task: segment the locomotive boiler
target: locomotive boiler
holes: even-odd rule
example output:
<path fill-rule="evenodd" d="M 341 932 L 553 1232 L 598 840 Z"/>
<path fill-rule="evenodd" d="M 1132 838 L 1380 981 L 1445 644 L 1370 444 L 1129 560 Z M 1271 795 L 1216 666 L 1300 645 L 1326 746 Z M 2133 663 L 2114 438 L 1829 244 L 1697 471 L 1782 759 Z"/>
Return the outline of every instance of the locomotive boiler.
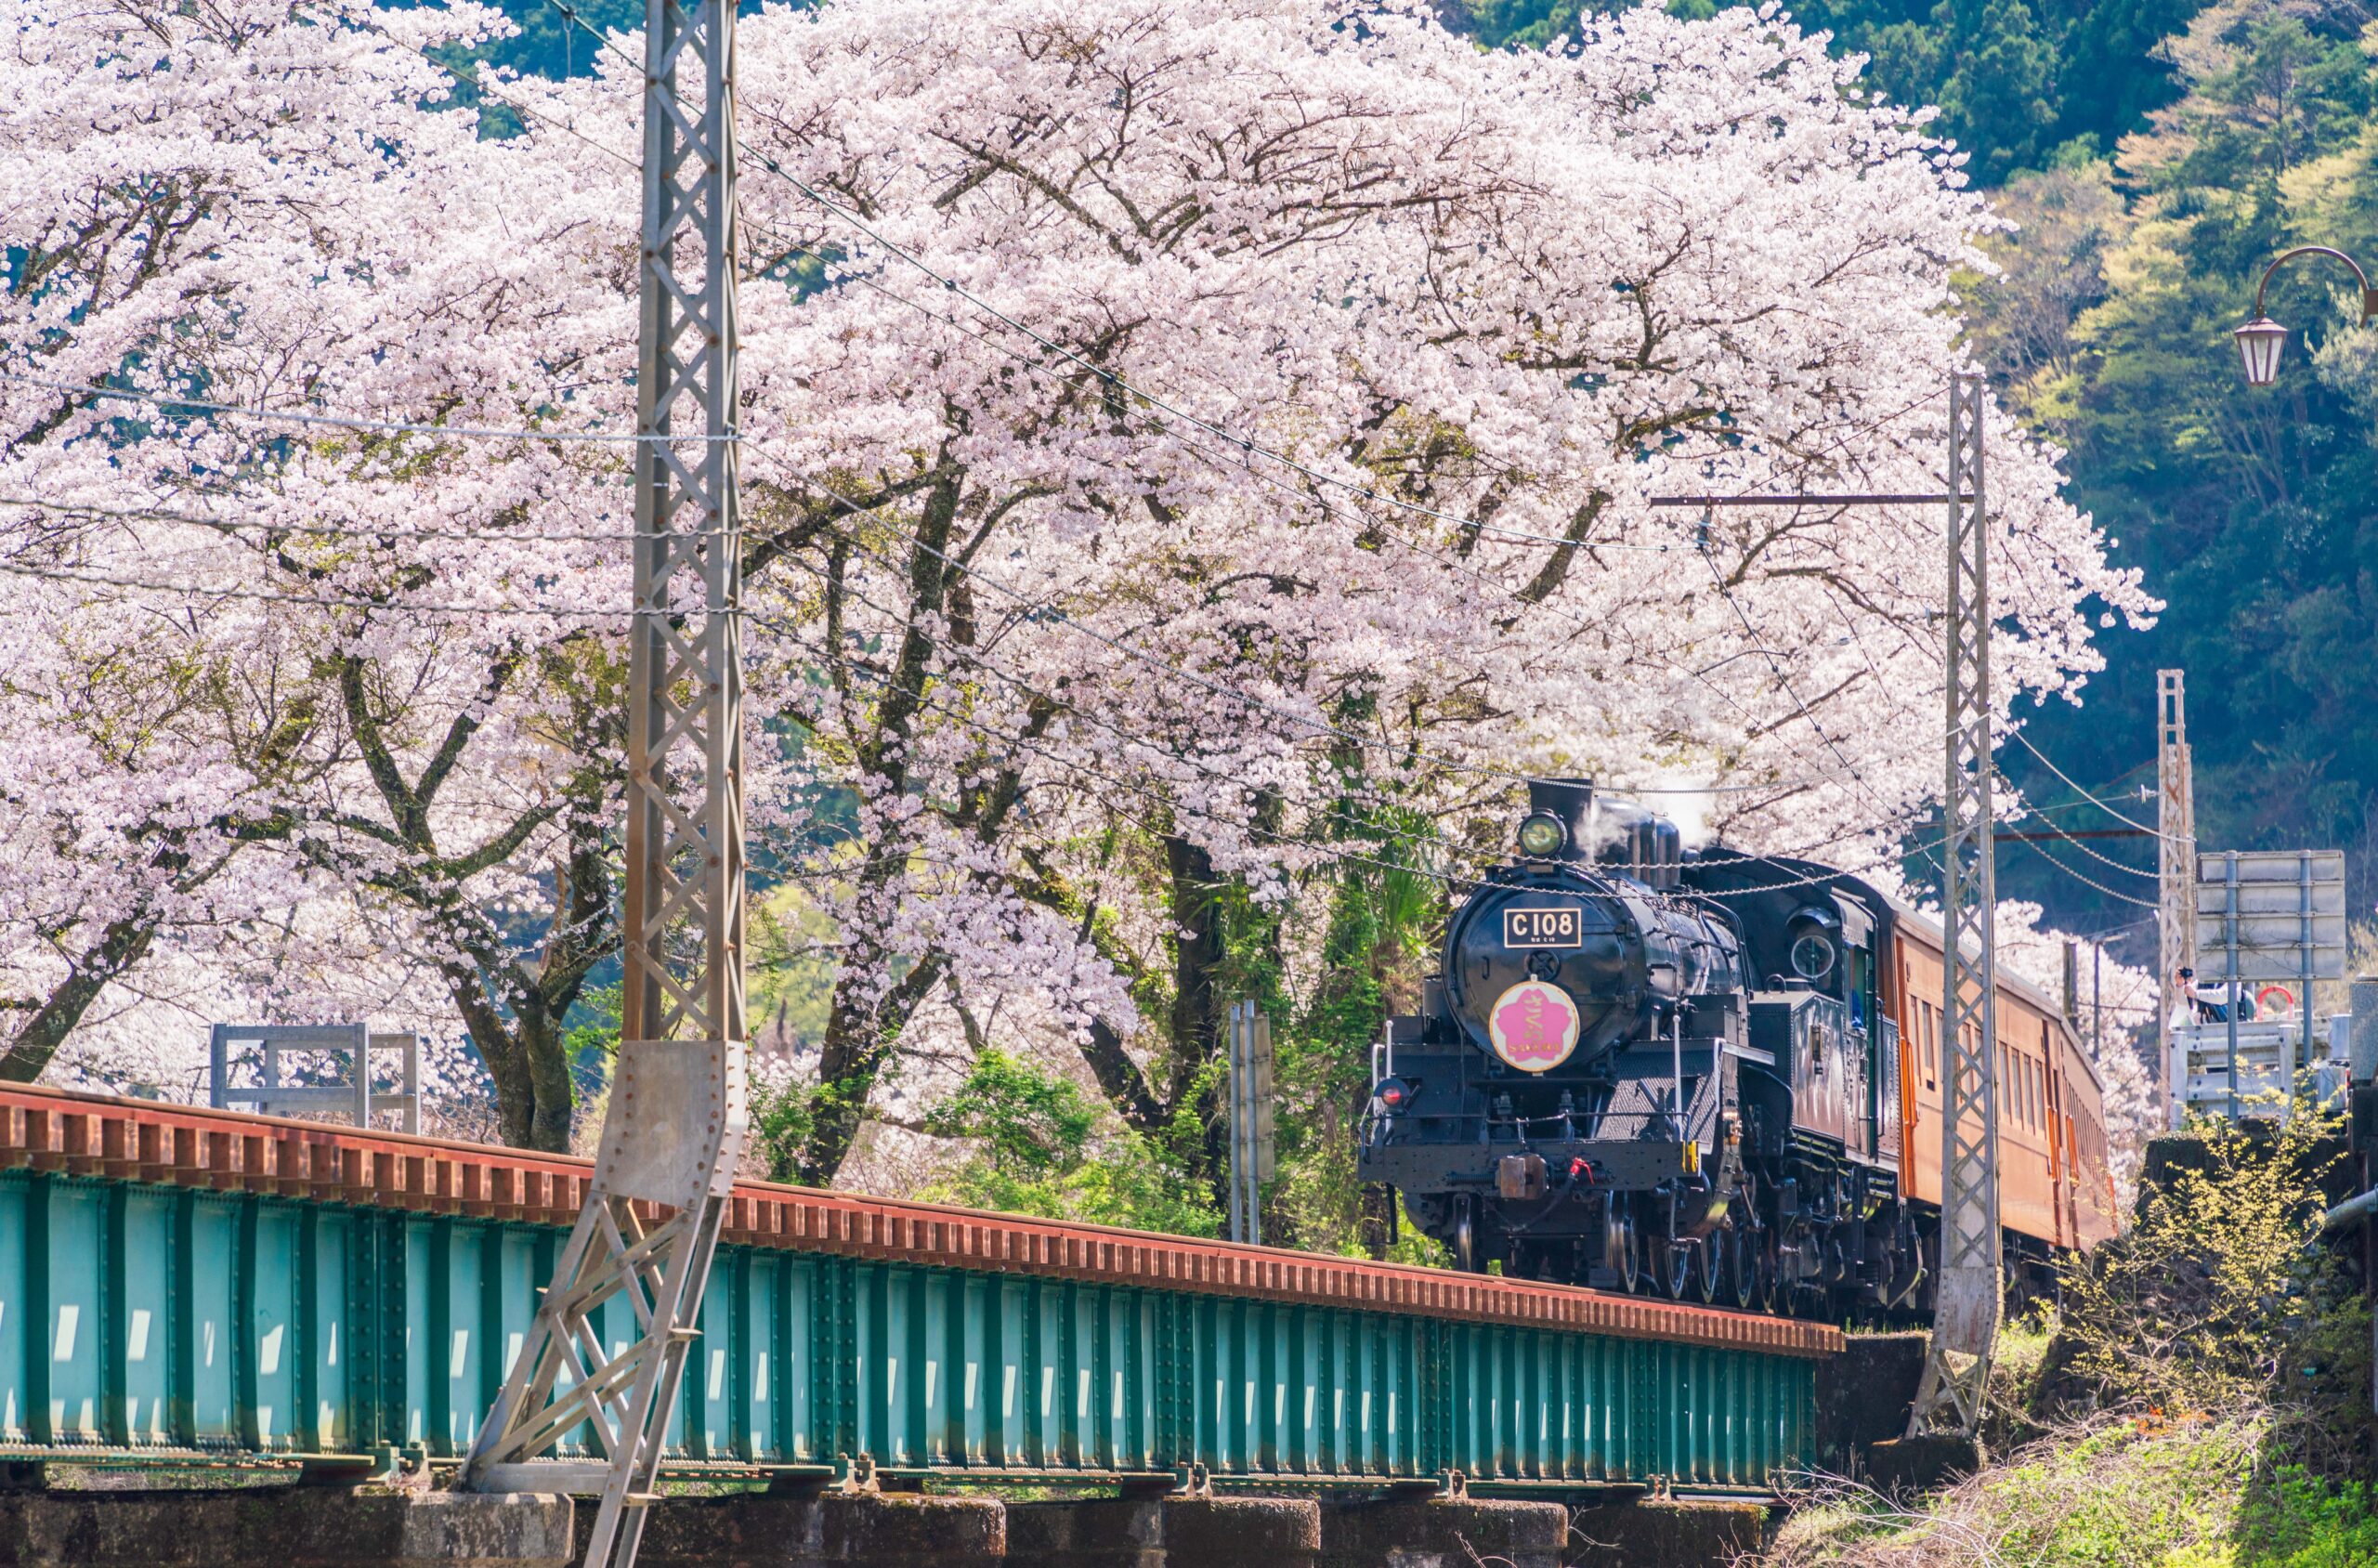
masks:
<path fill-rule="evenodd" d="M 1938 932 L 1858 878 L 1812 862 L 1707 848 L 1687 855 L 1671 822 L 1576 779 L 1535 782 L 1511 861 L 1492 870 L 1453 914 L 1420 1015 L 1390 1020 L 1360 1135 L 1359 1175 L 1394 1188 L 1415 1226 L 1447 1244 L 1457 1266 L 1759 1309 L 1886 1316 L 1928 1312 L 1939 1195 L 1937 1119 L 1927 1163 L 1909 1124 L 1940 1105 L 1936 1011 L 1914 997 L 1928 953 L 1938 998 Z M 2002 1095 L 2002 1157 L 2021 1163 L 2021 1180 L 2003 1181 L 2011 1268 L 2039 1270 L 2112 1228 L 2095 1076 L 2066 1022 L 2019 983 L 2001 981 L 2001 1066 L 2022 1081 Z M 1913 1022 L 1915 1052 L 1902 1053 L 1902 1020 Z M 2046 1192 L 2029 1177 L 2044 1162 Z"/>

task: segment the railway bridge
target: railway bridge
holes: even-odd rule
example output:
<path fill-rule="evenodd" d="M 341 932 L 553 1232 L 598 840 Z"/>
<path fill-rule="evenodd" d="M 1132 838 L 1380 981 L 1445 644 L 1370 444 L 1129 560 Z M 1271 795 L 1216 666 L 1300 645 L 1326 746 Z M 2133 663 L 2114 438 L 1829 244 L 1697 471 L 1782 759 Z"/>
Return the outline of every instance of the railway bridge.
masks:
<path fill-rule="evenodd" d="M 1330 1503 L 1467 1508 L 1470 1530 L 1496 1539 L 1491 1507 L 1563 1509 L 1649 1497 L 1767 1499 L 1784 1472 L 1813 1463 L 1819 1366 L 1844 1348 L 1837 1328 L 1573 1288 L 749 1183 L 737 1187 L 670 1442 L 671 1478 L 802 1513 L 804 1558 L 687 1545 L 682 1561 L 938 1561 L 942 1548 L 820 1522 L 901 1502 L 944 1509 L 960 1561 L 1011 1560 L 1011 1522 L 1064 1561 L 1107 1561 L 1080 1543 L 1094 1524 L 1138 1542 L 1135 1568 L 1167 1561 L 1147 1521 L 1234 1517 L 1258 1534 L 1211 1560 L 1300 1561 L 1306 1513 L 1354 1528 Z M 426 1491 L 463 1457 L 520 1345 L 591 1170 L 583 1160 L 304 1122 L 14 1086 L 0 1091 L 0 1463 L 19 1488 L 0 1498 L 0 1561 L 109 1561 L 40 1543 L 70 1515 L 88 1546 L 132 1505 L 114 1493 L 44 1491 L 52 1472 L 251 1483 L 268 1475 L 341 1490 L 298 1490 L 319 1519 L 382 1492 L 413 1509 L 484 1504 L 518 1524 L 521 1500 Z M 581 1431 L 549 1465 L 551 1498 L 599 1490 L 604 1470 Z M 345 1561 L 411 1560 L 359 1524 L 337 1544 Z M 647 1550 L 671 1561 L 670 1544 L 746 1525 L 672 1528 L 657 1516 Z M 624 1299 L 608 1306 L 607 1338 L 633 1333 Z M 185 1501 L 178 1518 L 196 1539 L 214 1538 Z M 452 1541 L 423 1561 L 473 1557 Z"/>

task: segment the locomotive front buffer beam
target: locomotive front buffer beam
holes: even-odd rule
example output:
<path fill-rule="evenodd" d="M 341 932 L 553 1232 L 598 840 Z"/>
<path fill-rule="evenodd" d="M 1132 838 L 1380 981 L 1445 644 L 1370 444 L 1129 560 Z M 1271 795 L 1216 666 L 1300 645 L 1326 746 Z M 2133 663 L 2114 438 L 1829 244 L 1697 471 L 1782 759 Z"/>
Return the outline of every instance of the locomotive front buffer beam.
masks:
<path fill-rule="evenodd" d="M 1588 1207 L 1611 1192 L 1639 1193 L 1679 1183 L 1692 1188 L 1704 1181 L 1704 1150 L 1698 1142 L 1653 1139 L 1531 1140 L 1526 1145 L 1386 1144 L 1364 1150 L 1363 1177 L 1417 1194 L 1460 1192 L 1492 1195 L 1508 1205 L 1545 1201 L 1552 1211 L 1573 1203 L 1581 1228 Z"/>

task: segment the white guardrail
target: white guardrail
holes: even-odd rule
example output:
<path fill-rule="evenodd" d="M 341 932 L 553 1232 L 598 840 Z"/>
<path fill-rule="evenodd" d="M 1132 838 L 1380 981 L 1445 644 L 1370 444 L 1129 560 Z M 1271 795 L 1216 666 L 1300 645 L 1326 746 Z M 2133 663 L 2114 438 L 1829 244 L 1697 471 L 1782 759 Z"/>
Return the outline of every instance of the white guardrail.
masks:
<path fill-rule="evenodd" d="M 2242 1021 L 2235 1026 L 2240 1063 L 2235 1094 L 2239 1117 L 2268 1119 L 2281 1117 L 2287 1103 L 2285 1067 L 2303 1061 L 2300 1016 L 2267 1021 Z M 2175 1087 L 2172 1123 L 2176 1130 L 2187 1111 L 2225 1119 L 2230 1115 L 2229 1023 L 2212 1021 L 2171 1029 L 2170 1081 Z M 2331 1110 L 2342 1110 L 2348 1070 L 2351 1015 L 2341 1013 L 2328 1017 L 2310 1062 L 2308 1090 L 2319 1105 Z"/>

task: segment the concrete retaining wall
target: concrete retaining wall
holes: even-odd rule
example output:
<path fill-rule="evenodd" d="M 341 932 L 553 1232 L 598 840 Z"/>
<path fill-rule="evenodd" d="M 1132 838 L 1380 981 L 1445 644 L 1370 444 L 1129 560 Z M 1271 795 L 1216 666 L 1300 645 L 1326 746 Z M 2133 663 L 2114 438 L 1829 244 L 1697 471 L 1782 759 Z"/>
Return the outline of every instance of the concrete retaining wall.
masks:
<path fill-rule="evenodd" d="M 0 1491 L 0 1564 L 9 1568 L 216 1568 L 225 1564 L 251 1564 L 262 1568 L 564 1568 L 572 1546 L 570 1502 L 541 1496 L 500 1497 L 282 1487 L 229 1492 Z"/>
<path fill-rule="evenodd" d="M 1764 1509 L 1750 1506 L 1647 1503 L 1577 1511 L 1557 1503 L 1474 1499 L 1379 1500 L 1182 1496 L 1024 1503 L 978 1496 L 903 1495 L 787 1497 L 754 1495 L 671 1500 L 652 1509 L 638 1561 L 647 1568 L 1471 1568 L 1484 1562 L 1521 1568 L 1720 1568 L 1764 1543 Z M 273 1568 L 567 1568 L 580 1561 L 593 1507 L 567 1499 L 305 1486 L 222 1491 L 0 1491 L 0 1568 L 208 1568 L 229 1562 Z"/>

